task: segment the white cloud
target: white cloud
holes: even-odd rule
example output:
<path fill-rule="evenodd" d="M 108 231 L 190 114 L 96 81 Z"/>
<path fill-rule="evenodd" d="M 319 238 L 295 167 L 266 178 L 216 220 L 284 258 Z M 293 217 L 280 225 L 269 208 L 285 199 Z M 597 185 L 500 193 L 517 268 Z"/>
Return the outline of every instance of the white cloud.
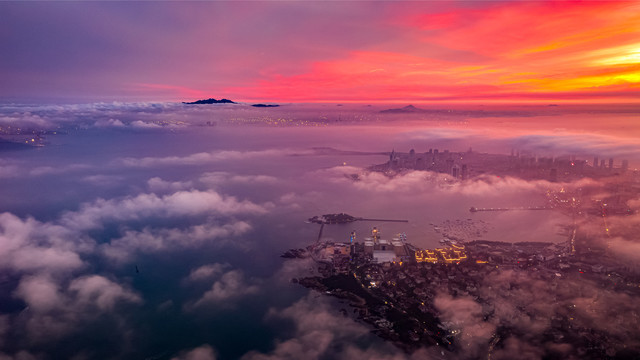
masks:
<path fill-rule="evenodd" d="M 138 120 L 131 122 L 130 126 L 134 128 L 147 129 L 158 129 L 162 128 L 162 126 L 158 124 L 154 123 L 146 122 Z"/>
<path fill-rule="evenodd" d="M 260 290 L 257 285 L 251 283 L 246 280 L 242 271 L 237 269 L 235 270 L 231 270 L 221 275 L 219 279 L 213 283 L 210 289 L 203 294 L 204 295 L 192 304 L 187 304 L 186 308 L 191 309 L 201 307 L 220 305 L 224 305 L 228 306 L 231 304 L 227 301 L 256 293 Z"/>
<path fill-rule="evenodd" d="M 119 317 L 118 313 L 112 312 L 117 304 L 139 304 L 143 301 L 138 294 L 102 276 L 96 275 L 83 276 L 70 281 L 68 286 L 64 286 L 61 280 L 55 279 L 48 275 L 40 274 L 41 275 L 25 276 L 21 279 L 17 289 L 13 292 L 13 296 L 25 302 L 28 307 L 15 319 L 17 326 L 24 327 L 34 342 L 49 342 L 78 330 L 85 324 L 98 318 L 101 314 L 110 313 L 112 317 Z"/>
<path fill-rule="evenodd" d="M 8 268 L 15 271 L 37 271 L 56 272 L 76 270 L 84 265 L 78 253 L 93 250 L 93 242 L 87 238 L 76 234 L 61 226 L 39 222 L 31 218 L 23 220 L 10 213 L 1 213 L 0 218 L 0 268 Z"/>
<path fill-rule="evenodd" d="M 121 128 L 126 126 L 121 120 L 117 119 L 110 119 L 106 120 L 102 119 L 101 120 L 97 120 L 94 124 L 95 127 L 110 127 Z"/>
<path fill-rule="evenodd" d="M 130 221 L 154 217 L 165 218 L 169 217 L 192 216 L 207 213 L 212 213 L 224 215 L 243 214 L 261 214 L 266 212 L 265 207 L 248 201 L 240 201 L 233 197 L 221 195 L 213 191 L 202 191 L 193 190 L 189 191 L 179 191 L 172 194 L 161 196 L 154 194 L 140 194 L 134 197 L 107 200 L 99 199 L 91 203 L 84 203 L 78 211 L 65 213 L 61 218 L 61 223 L 73 229 L 87 229 L 100 228 L 104 222 L 113 221 Z"/>
<path fill-rule="evenodd" d="M 340 315 L 330 306 L 327 300 L 311 292 L 309 295 L 286 308 L 281 310 L 271 309 L 268 314 L 266 320 L 277 319 L 284 319 L 293 321 L 296 330 L 291 338 L 276 341 L 274 349 L 268 353 L 261 353 L 257 351 L 252 351 L 242 356 L 243 360 L 307 359 L 312 360 L 329 358 L 334 359 L 377 359 L 400 360 L 408 358 L 396 348 L 387 344 L 379 345 L 373 344 L 364 349 L 357 348 L 352 344 L 369 335 L 369 329 L 366 327 Z M 417 359 L 426 357 L 424 352 L 419 350 Z"/>
<path fill-rule="evenodd" d="M 54 174 L 60 174 L 72 172 L 80 171 L 93 168 L 91 165 L 83 164 L 70 164 L 70 165 L 54 167 L 50 166 L 43 166 L 34 168 L 29 171 L 29 176 L 38 176 Z"/>
<path fill-rule="evenodd" d="M 172 358 L 171 360 L 216 360 L 216 353 L 214 349 L 209 345 L 205 344 L 198 347 L 189 351 L 183 352 L 177 356 Z"/>
<path fill-rule="evenodd" d="M 278 182 L 278 179 L 276 177 L 265 175 L 236 175 L 226 172 L 207 172 L 200 176 L 199 180 L 203 183 L 210 185 L 214 185 L 232 183 L 236 184 L 240 183 L 245 184 L 254 184 L 258 183 L 263 184 L 274 184 Z"/>
<path fill-rule="evenodd" d="M 80 179 L 81 181 L 95 186 L 99 186 L 103 187 L 112 186 L 116 185 L 124 180 L 124 176 L 112 175 L 90 175 L 84 177 Z"/>
<path fill-rule="evenodd" d="M 417 170 L 404 172 L 391 177 L 379 172 L 371 171 L 364 171 L 358 168 L 346 166 L 339 166 L 310 174 L 307 176 L 325 176 L 332 182 L 349 186 L 358 190 L 374 193 L 393 193 L 431 196 L 435 193 L 444 194 L 458 194 L 466 196 L 502 196 L 506 193 L 521 193 L 527 191 L 543 194 L 550 188 L 558 188 L 568 184 L 562 183 L 553 183 L 543 180 L 525 180 L 510 176 L 504 177 L 485 175 L 476 177 L 465 182 L 453 181 L 449 175 L 434 172 Z M 573 187 L 581 187 L 598 183 L 594 180 L 586 178 L 570 183 Z M 352 174 L 357 174 L 357 179 L 350 178 Z"/>
<path fill-rule="evenodd" d="M 538 360 L 543 358 L 545 352 L 543 348 L 529 343 L 516 338 L 510 337 L 505 340 L 503 346 L 499 348 L 492 354 L 491 358 L 502 360 L 518 359 L 525 360 Z"/>
<path fill-rule="evenodd" d="M 317 267 L 313 259 L 309 257 L 310 258 L 298 259 L 300 258 L 292 259 L 288 259 L 283 263 L 281 268 L 273 275 L 274 280 L 282 285 L 290 283 L 291 279 L 318 275 L 317 271 Z"/>
<path fill-rule="evenodd" d="M 449 330 L 460 330 L 458 345 L 461 346 L 464 356 L 468 356 L 472 358 L 482 356 L 486 351 L 485 347 L 489 342 L 497 328 L 492 324 L 483 320 L 482 306 L 469 297 L 460 297 L 454 298 L 447 294 L 439 294 L 434 300 L 434 305 L 440 313 L 440 318 L 444 324 L 449 324 Z"/>
<path fill-rule="evenodd" d="M 59 289 L 59 285 L 48 276 L 44 275 L 40 275 L 36 276 L 23 277 L 20 282 L 18 287 L 14 293 L 15 296 L 25 301 L 28 306 L 35 312 L 40 313 L 50 311 L 64 306 L 65 300 Z"/>
<path fill-rule="evenodd" d="M 106 311 L 112 310 L 118 302 L 141 303 L 143 299 L 137 294 L 124 288 L 120 285 L 102 276 L 96 275 L 91 275 L 75 279 L 69 284 L 69 290 L 76 293 L 76 305 L 87 307 L 96 306 L 99 310 Z"/>
<path fill-rule="evenodd" d="M 136 253 L 148 253 L 180 249 L 183 248 L 196 248 L 215 241 L 216 245 L 241 245 L 241 241 L 235 241 L 227 238 L 239 236 L 249 231 L 251 227 L 247 222 L 241 221 L 237 221 L 231 223 L 220 225 L 208 223 L 197 225 L 184 229 L 158 229 L 146 228 L 141 231 L 126 230 L 122 237 L 112 240 L 108 243 L 101 245 L 101 250 L 105 256 L 115 261 L 120 263 L 128 261 L 134 257 Z"/>
<path fill-rule="evenodd" d="M 12 114 L 8 114 L 4 116 L 0 116 L 0 125 L 5 126 L 11 126 L 17 128 L 49 128 L 53 126 L 51 122 L 44 118 L 39 115 L 28 112 L 20 113 L 17 112 Z"/>
<path fill-rule="evenodd" d="M 111 164 L 128 167 L 148 167 L 171 166 L 199 165 L 209 163 L 221 161 L 234 161 L 245 159 L 252 159 L 266 157 L 272 157 L 285 156 L 291 152 L 284 150 L 241 151 L 227 150 L 222 151 L 206 152 L 195 153 L 185 156 L 151 157 L 137 158 L 128 157 L 117 159 Z"/>
<path fill-rule="evenodd" d="M 191 271 L 188 277 L 184 279 L 184 282 L 198 282 L 212 279 L 223 273 L 226 269 L 231 266 L 228 264 L 217 263 L 213 264 L 204 265 L 198 268 Z"/>
<path fill-rule="evenodd" d="M 79 172 L 85 170 L 92 169 L 93 166 L 85 164 L 72 164 L 54 167 L 52 166 L 38 166 L 30 169 L 13 164 L 8 164 L 4 165 L 0 165 L 0 178 L 11 178 L 31 176 L 38 176 L 60 174 Z"/>
<path fill-rule="evenodd" d="M 14 269 L 26 271 L 33 270 L 41 270 L 56 271 L 76 269 L 82 266 L 83 262 L 77 253 L 57 248 L 45 248 L 37 246 L 24 246 L 12 252 L 10 263 Z"/>
<path fill-rule="evenodd" d="M 520 149 L 530 151 L 540 155 L 577 154 L 584 156 L 591 156 L 598 153 L 602 156 L 633 157 L 640 152 L 640 147 L 634 138 L 626 138 L 604 134 L 571 132 L 565 129 L 556 129 L 532 131 L 528 129 L 502 129 L 490 128 L 469 130 L 471 129 L 442 128 L 398 134 L 400 138 L 435 143 L 446 141 L 457 141 L 468 144 L 481 144 L 485 147 L 501 149 Z"/>
<path fill-rule="evenodd" d="M 166 181 L 158 177 L 153 177 L 147 181 L 147 185 L 152 192 L 164 192 L 171 191 L 173 192 L 193 188 L 193 183 L 190 181 L 176 181 L 174 182 Z"/>

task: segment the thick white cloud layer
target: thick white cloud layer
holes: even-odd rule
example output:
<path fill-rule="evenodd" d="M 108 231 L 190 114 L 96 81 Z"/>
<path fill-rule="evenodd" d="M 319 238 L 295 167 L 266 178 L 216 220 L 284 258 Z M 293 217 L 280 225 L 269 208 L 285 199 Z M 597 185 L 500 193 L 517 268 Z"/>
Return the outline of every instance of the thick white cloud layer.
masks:
<path fill-rule="evenodd" d="M 76 293 L 76 304 L 85 307 L 96 306 L 101 310 L 112 310 L 118 302 L 124 302 L 139 303 L 142 301 L 139 295 L 131 291 L 124 288 L 120 285 L 111 281 L 104 277 L 97 275 L 92 275 L 74 279 L 69 286 L 69 290 Z"/>
<path fill-rule="evenodd" d="M 95 322 L 110 318 L 123 332 L 120 336 L 127 336 L 129 310 L 120 312 L 123 307 L 135 307 L 143 304 L 143 297 L 124 282 L 108 275 L 91 273 L 95 256 L 103 256 L 117 263 L 129 261 L 139 254 L 175 251 L 198 248 L 202 246 L 221 246 L 253 229 L 248 222 L 235 219 L 239 216 L 253 216 L 263 214 L 267 211 L 264 206 L 211 191 L 181 190 L 162 196 L 150 193 L 107 200 L 101 199 L 81 205 L 79 210 L 64 213 L 56 220 L 41 222 L 29 217 L 22 219 L 10 213 L 0 213 L 0 269 L 16 279 L 17 283 L 11 295 L 16 300 L 23 302 L 26 308 L 18 314 L 0 315 L 0 339 L 9 332 L 35 344 L 51 344 Z M 259 292 L 256 279 L 247 279 L 240 270 L 229 270 L 227 264 L 214 264 L 194 270 L 184 284 L 212 282 L 210 288 L 188 305 L 195 309 L 205 306 L 215 306 Z M 201 222 L 182 228 L 144 226 L 141 230 L 122 228 L 118 230 L 120 236 L 98 245 L 90 235 L 92 230 L 101 229 L 105 223 L 177 218 L 196 219 Z M 201 349 L 190 353 L 190 357 L 210 354 Z M 12 355 L 0 355 L 21 358 L 30 354 L 18 352 Z M 235 239 L 234 247 L 243 242 Z M 155 184 L 165 185 L 160 179 Z M 4 344 L 0 340 L 0 352 Z M 173 186 L 165 186 L 166 191 Z"/>
<path fill-rule="evenodd" d="M 365 339 L 370 335 L 369 328 L 337 313 L 327 299 L 319 297 L 316 293 L 311 293 L 290 306 L 283 309 L 271 309 L 267 315 L 264 321 L 283 320 L 288 320 L 293 322 L 295 330 L 291 338 L 277 340 L 273 349 L 267 353 L 253 351 L 246 354 L 241 359 L 249 360 L 307 359 L 311 360 L 326 359 L 365 359 L 388 360 L 431 359 L 433 354 L 423 348 L 409 355 L 388 344 L 371 343 L 363 348 L 355 345 L 355 341 L 362 340 L 364 344 L 369 343 Z"/>
<path fill-rule="evenodd" d="M 24 308 L 11 314 L 0 315 L 0 359 L 34 359 L 34 354 L 18 350 L 6 355 L 7 339 L 23 336 L 34 344 L 53 343 L 103 316 L 120 325 L 115 337 L 127 332 L 131 320 L 122 309 L 136 309 L 146 303 L 169 314 L 174 303 L 195 314 L 212 309 L 226 309 L 249 298 L 263 295 L 267 291 L 261 281 L 226 263 L 210 263 L 182 273 L 181 288 L 193 295 L 190 301 L 166 300 L 159 305 L 133 288 L 140 278 L 114 276 L 126 267 L 113 266 L 133 261 L 141 255 L 171 254 L 186 250 L 243 244 L 243 237 L 254 230 L 253 217 L 264 215 L 276 205 L 259 203 L 204 188 L 227 189 L 223 185 L 262 186 L 274 192 L 261 191 L 261 196 L 272 196 L 280 211 L 308 209 L 295 214 L 303 218 L 308 210 L 341 209 L 368 200 L 369 210 L 389 202 L 421 204 L 427 197 L 445 201 L 453 199 L 490 199 L 525 193 L 538 193 L 562 184 L 485 176 L 463 182 L 450 183 L 444 175 L 421 171 L 409 172 L 390 178 L 378 173 L 364 173 L 360 168 L 344 166 L 317 171 L 289 183 L 276 172 L 264 173 L 252 166 L 259 162 L 282 160 L 293 154 L 320 155 L 311 151 L 301 151 L 296 149 L 216 150 L 206 147 L 181 148 L 181 155 L 144 156 L 129 152 L 115 152 L 103 174 L 91 173 L 98 168 L 75 158 L 58 165 L 0 158 L 0 177 L 17 183 L 16 178 L 37 177 L 38 181 L 67 174 L 77 175 L 83 188 L 92 185 L 104 187 L 132 178 L 131 186 L 117 197 L 85 201 L 78 208 L 46 221 L 0 213 L 0 269 L 3 279 L 13 282 L 7 295 Z M 513 272 L 490 275 L 479 291 L 493 303 L 492 317 L 484 321 L 487 309 L 467 297 L 438 296 L 436 304 L 444 320 L 461 330 L 461 345 L 467 354 L 479 354 L 500 323 L 534 336 L 549 330 L 549 318 L 573 305 L 581 325 L 608 332 L 632 345 L 638 325 L 636 300 L 631 297 L 599 288 L 588 282 L 564 283 L 557 293 L 530 276 Z M 368 336 L 370 329 L 338 314 L 315 293 L 283 309 L 272 309 L 265 321 L 290 321 L 295 331 L 278 339 L 270 351 L 246 353 L 245 359 L 325 359 L 382 359 L 431 358 L 430 350 L 420 350 L 410 357 L 387 345 L 353 345 Z M 176 104 L 92 104 L 75 106 L 19 107 L 0 113 L 0 124 L 53 129 L 72 124 L 75 130 L 106 134 L 141 133 L 158 134 L 165 129 L 175 130 L 184 115 L 203 114 L 192 123 L 212 118 L 210 108 L 191 108 Z M 606 154 L 631 154 L 640 151 L 636 143 L 606 136 L 575 134 L 505 134 L 498 136 L 457 129 L 438 129 L 415 133 L 403 139 L 437 142 L 484 138 L 486 143 L 496 140 L 501 147 L 519 147 L 537 151 Z M 640 261 L 637 236 L 639 216 L 609 217 L 611 237 L 599 239 L 621 261 L 632 266 Z M 542 349 L 551 349 L 565 355 L 571 352 L 570 344 L 531 344 L 522 335 L 505 339 L 503 347 L 492 354 L 492 358 L 540 358 Z M 279 287 L 309 268 L 311 260 L 287 263 L 274 277 Z M 176 359 L 216 359 L 216 351 L 208 344 L 176 354 Z M 227 171 L 226 164 L 246 165 L 242 174 Z M 517 223 L 523 221 L 513 213 L 504 215 L 498 220 Z M 204 164 L 207 172 L 188 175 Z M 633 208 L 640 208 L 640 199 L 627 203 Z M 144 172 L 148 174 L 137 184 L 134 179 Z M 590 185 L 587 179 L 572 186 Z M 335 165 L 321 158 L 324 167 Z M 285 195 L 275 190 L 287 186 Z M 557 304 L 546 300 L 558 296 Z M 170 173 L 188 166 L 185 172 Z M 349 177 L 359 173 L 358 182 Z M 97 265 L 105 259 L 111 263 Z"/>
<path fill-rule="evenodd" d="M 440 294 L 434 300 L 434 304 L 440 313 L 440 318 L 443 323 L 447 325 L 450 330 L 456 330 L 460 331 L 459 344 L 463 349 L 463 353 L 470 358 L 481 355 L 480 348 L 488 343 L 492 337 L 496 328 L 493 324 L 482 321 L 482 306 L 471 298 L 467 297 L 460 297 L 454 298 L 447 294 Z"/>
<path fill-rule="evenodd" d="M 93 168 L 93 166 L 85 164 L 72 164 L 60 167 L 44 166 L 34 168 L 29 171 L 28 176 L 38 176 L 54 174 L 60 174 L 79 171 Z"/>
<path fill-rule="evenodd" d="M 350 186 L 358 190 L 381 194 L 387 193 L 408 194 L 427 194 L 432 197 L 434 193 L 451 194 L 458 194 L 466 196 L 473 196 L 480 195 L 489 197 L 509 193 L 516 193 L 526 191 L 536 191 L 542 194 L 549 188 L 559 188 L 565 184 L 550 183 L 544 180 L 526 180 L 513 177 L 480 176 L 463 182 L 453 181 L 448 175 L 426 171 L 409 171 L 390 177 L 378 172 L 363 171 L 358 168 L 347 166 L 339 166 L 317 172 L 309 176 L 327 176 L 332 182 Z M 570 183 L 575 187 L 584 186 L 597 183 L 589 178 Z M 357 181 L 351 178 L 351 174 L 357 174 Z"/>
<path fill-rule="evenodd" d="M 251 226 L 246 222 L 242 221 L 238 221 L 222 225 L 212 224 L 207 223 L 193 226 L 183 230 L 174 228 L 166 229 L 156 229 L 146 228 L 141 231 L 126 230 L 122 237 L 112 240 L 108 243 L 101 245 L 101 249 L 104 255 L 113 260 L 120 263 L 125 262 L 135 257 L 137 253 L 149 253 L 172 250 L 183 248 L 196 248 L 208 243 L 215 242 L 219 246 L 232 243 L 236 246 L 241 246 L 240 242 L 226 239 L 239 236 L 251 230 Z"/>
<path fill-rule="evenodd" d="M 225 196 L 213 191 L 180 191 L 162 196 L 154 194 L 140 194 L 136 196 L 109 200 L 99 199 L 91 203 L 83 204 L 78 211 L 65 213 L 61 219 L 61 223 L 73 229 L 87 229 L 100 228 L 104 222 L 115 221 L 133 221 L 153 217 L 163 218 L 199 215 L 205 213 L 209 213 L 225 215 L 244 214 L 261 214 L 267 212 L 264 207 L 248 201 L 240 201 L 233 197 Z"/>
<path fill-rule="evenodd" d="M 21 272 L 45 271 L 51 273 L 55 273 L 76 270 L 83 266 L 83 262 L 80 257 L 79 252 L 91 251 L 94 246 L 93 241 L 86 237 L 75 233 L 62 226 L 46 223 L 42 223 L 30 218 L 23 220 L 10 213 L 1 213 L 0 218 L 0 268 Z"/>
<path fill-rule="evenodd" d="M 274 184 L 278 182 L 278 179 L 276 177 L 265 175 L 235 175 L 228 172 L 209 172 L 202 174 L 199 179 L 202 183 L 210 185 L 214 185 L 231 183 L 254 184 Z"/>
<path fill-rule="evenodd" d="M 98 128 L 105 127 L 110 127 L 121 128 L 126 126 L 121 120 L 117 119 L 110 119 L 106 120 L 102 119 L 101 120 L 97 120 L 94 124 L 95 127 L 100 127 Z"/>
<path fill-rule="evenodd" d="M 27 307 L 19 316 L 14 318 L 14 324 L 19 328 L 24 328 L 31 339 L 37 342 L 49 342 L 78 330 L 78 326 L 90 322 L 104 312 L 111 312 L 111 316 L 118 317 L 113 311 L 118 304 L 142 304 L 142 298 L 135 292 L 102 276 L 96 275 L 85 276 L 73 279 L 66 285 L 47 275 L 43 274 L 23 277 L 13 295 L 26 303 Z"/>
<path fill-rule="evenodd" d="M 153 177 L 146 182 L 150 190 L 155 193 L 173 192 L 181 190 L 185 190 L 193 188 L 193 181 L 176 181 L 172 182 L 164 180 L 159 177 Z"/>
<path fill-rule="evenodd" d="M 424 130 L 416 130 L 398 136 L 432 143 L 443 141 L 455 141 L 467 144 L 482 144 L 486 147 L 503 149 L 504 152 L 510 149 L 522 149 L 543 156 L 555 156 L 559 154 L 578 154 L 586 157 L 600 154 L 600 156 L 633 157 L 640 152 L 636 139 L 595 133 L 583 133 L 562 129 L 548 131 L 513 129 L 509 130 L 490 127 L 482 129 L 439 128 Z"/>
<path fill-rule="evenodd" d="M 225 150 L 210 152 L 204 152 L 196 153 L 185 156 L 152 157 L 136 158 L 129 157 L 118 159 L 113 162 L 113 165 L 129 167 L 140 167 L 144 168 L 149 167 L 174 166 L 199 165 L 222 161 L 236 161 L 246 159 L 253 159 L 267 157 L 280 156 L 289 155 L 291 151 L 270 149 L 271 150 L 253 151 L 243 151 Z"/>

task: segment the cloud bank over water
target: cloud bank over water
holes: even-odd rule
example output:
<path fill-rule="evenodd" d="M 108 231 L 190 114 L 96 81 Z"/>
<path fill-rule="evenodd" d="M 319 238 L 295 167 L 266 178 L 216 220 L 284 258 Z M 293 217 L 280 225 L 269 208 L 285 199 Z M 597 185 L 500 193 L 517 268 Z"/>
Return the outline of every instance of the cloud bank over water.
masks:
<path fill-rule="evenodd" d="M 630 154 L 637 150 L 633 139 L 609 133 L 541 132 L 532 133 L 501 131 L 480 131 L 468 120 L 452 123 L 405 121 L 335 124 L 325 119 L 302 126 L 267 125 L 285 115 L 301 123 L 327 114 L 348 117 L 352 109 L 314 113 L 282 106 L 262 120 L 268 110 L 247 110 L 243 108 L 191 108 L 178 104 L 94 104 L 66 106 L 18 106 L 3 108 L 4 122 L 61 132 L 42 135 L 50 142 L 38 149 L 0 151 L 1 200 L 0 233 L 0 355 L 10 358 L 39 359 L 54 350 L 66 358 L 81 357 L 211 359 L 343 358 L 411 359 L 443 357 L 436 349 L 422 349 L 408 356 L 370 334 L 370 328 L 336 312 L 337 304 L 288 282 L 292 278 L 311 272 L 312 262 L 283 262 L 278 255 L 290 248 L 304 247 L 316 239 L 319 227 L 303 222 L 313 215 L 342 212 L 358 216 L 410 219 L 405 225 L 354 223 L 359 235 L 378 225 L 385 237 L 405 231 L 411 243 L 428 248 L 440 240 L 430 224 L 473 216 L 493 226 L 485 236 L 509 241 L 567 239 L 555 233 L 572 219 L 560 213 L 510 213 L 469 215 L 469 206 L 540 206 L 548 190 L 598 188 L 600 181 L 587 179 L 563 183 L 495 176 L 489 172 L 464 182 L 452 182 L 446 175 L 425 171 L 408 171 L 392 177 L 362 169 L 369 165 L 386 161 L 388 150 L 426 152 L 430 147 L 457 151 L 519 148 L 531 152 Z M 444 320 L 460 327 L 466 355 L 481 354 L 501 322 L 516 330 L 491 357 L 506 358 L 518 355 L 536 358 L 544 351 L 563 356 L 572 352 L 571 342 L 532 343 L 526 334 L 545 334 L 554 315 L 574 313 L 582 324 L 632 344 L 637 318 L 625 315 L 639 311 L 632 298 L 609 290 L 600 293 L 589 281 L 559 279 L 549 287 L 534 276 L 502 271 L 486 278 L 482 290 L 494 305 L 484 306 L 467 297 L 441 293 L 435 302 Z M 601 223 L 581 224 L 598 245 L 605 245 L 631 268 L 636 261 L 638 215 L 609 216 L 610 237 L 603 233 Z M 345 240 L 352 228 L 325 227 L 324 239 Z M 640 205 L 637 195 L 626 204 L 636 211 Z M 605 189 L 593 197 L 606 198 L 616 189 Z M 230 121 L 245 116 L 252 118 L 246 124 Z M 234 343 L 248 332 L 258 335 Z M 378 109 L 372 109 L 365 116 L 376 116 Z"/>

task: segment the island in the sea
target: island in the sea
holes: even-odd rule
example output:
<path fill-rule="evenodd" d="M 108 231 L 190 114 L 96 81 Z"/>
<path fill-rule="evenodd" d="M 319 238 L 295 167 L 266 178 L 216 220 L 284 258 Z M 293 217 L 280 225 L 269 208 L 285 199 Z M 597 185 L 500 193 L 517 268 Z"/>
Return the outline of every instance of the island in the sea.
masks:
<path fill-rule="evenodd" d="M 191 102 L 183 102 L 183 104 L 190 105 L 213 104 L 238 104 L 237 102 L 224 98 L 219 100 L 214 98 L 210 98 L 208 99 L 198 100 Z M 253 107 L 262 108 L 267 108 L 278 107 L 281 105 L 277 104 L 270 104 L 259 103 L 255 104 L 250 105 Z"/>
<path fill-rule="evenodd" d="M 388 109 L 380 111 L 382 113 L 395 114 L 416 113 L 424 112 L 428 110 L 426 110 L 418 108 L 412 105 L 410 105 L 400 108 L 396 108 Z"/>
<path fill-rule="evenodd" d="M 314 216 L 308 219 L 308 222 L 312 223 L 323 224 L 344 224 L 353 222 L 358 221 L 367 221 L 390 222 L 408 222 L 407 220 L 389 219 L 371 219 L 360 217 L 355 217 L 345 213 L 340 213 L 336 214 L 326 214 L 318 216 Z"/>
<path fill-rule="evenodd" d="M 233 101 L 228 99 L 224 99 L 224 98 L 219 100 L 212 98 L 208 98 L 210 99 L 198 100 L 197 100 L 193 102 L 183 102 L 183 104 L 191 105 L 208 104 L 235 104 L 237 103 Z"/>

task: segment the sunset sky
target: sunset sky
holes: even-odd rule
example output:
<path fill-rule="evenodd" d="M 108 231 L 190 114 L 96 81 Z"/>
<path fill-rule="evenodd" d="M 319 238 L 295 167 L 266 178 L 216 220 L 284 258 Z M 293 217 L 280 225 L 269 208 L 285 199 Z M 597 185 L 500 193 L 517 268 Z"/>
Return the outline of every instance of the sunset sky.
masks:
<path fill-rule="evenodd" d="M 436 1 L 414 2 L 290 2 L 186 2 L 0 2 L 0 68 L 2 72 L 0 102 L 179 101 L 211 97 L 247 101 L 284 102 L 469 102 L 640 102 L 640 2 L 454 2 Z"/>

